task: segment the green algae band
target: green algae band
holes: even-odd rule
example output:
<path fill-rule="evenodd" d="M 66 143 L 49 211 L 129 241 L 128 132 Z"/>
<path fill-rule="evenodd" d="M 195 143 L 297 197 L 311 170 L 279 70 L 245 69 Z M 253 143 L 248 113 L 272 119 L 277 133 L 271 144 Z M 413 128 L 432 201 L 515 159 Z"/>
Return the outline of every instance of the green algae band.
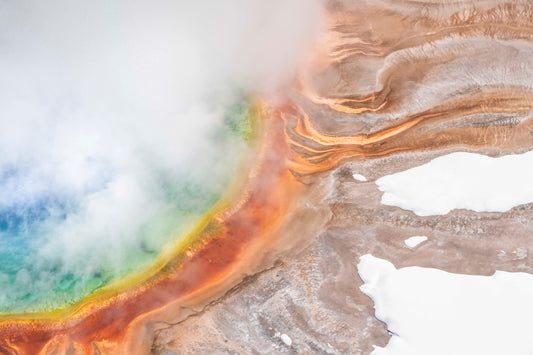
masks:
<path fill-rule="evenodd" d="M 247 158 L 253 135 L 253 120 L 251 108 L 247 100 L 239 100 L 236 104 L 218 114 L 218 118 L 209 120 L 211 124 L 174 162 L 167 157 L 156 156 L 161 150 L 143 149 L 143 144 L 135 144 L 135 150 L 129 150 L 122 156 L 126 140 L 117 142 L 112 152 L 84 151 L 81 159 L 38 161 L 30 154 L 21 156 L 15 161 L 0 161 L 0 314 L 23 314 L 56 310 L 76 303 L 97 290 L 149 269 L 164 250 L 170 249 L 207 214 L 223 196 Z M 196 132 L 189 132 L 193 139 Z"/>

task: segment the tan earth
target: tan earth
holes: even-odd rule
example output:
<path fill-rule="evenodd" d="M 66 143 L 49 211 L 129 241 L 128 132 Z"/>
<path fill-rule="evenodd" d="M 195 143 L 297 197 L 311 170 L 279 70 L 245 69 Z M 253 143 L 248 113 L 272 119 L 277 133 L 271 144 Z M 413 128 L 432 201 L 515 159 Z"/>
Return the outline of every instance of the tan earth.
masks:
<path fill-rule="evenodd" d="M 496 270 L 533 272 L 533 204 L 519 206 L 505 213 L 478 213 L 458 209 L 444 216 L 420 217 L 411 212 L 380 204 L 381 193 L 374 182 L 379 177 L 422 164 L 437 156 L 453 151 L 472 151 L 498 155 L 533 150 L 533 6 L 531 2 L 475 1 L 430 1 L 330 0 L 327 4 L 327 32 L 321 40 L 312 64 L 289 94 L 292 109 L 285 114 L 287 138 L 292 144 L 291 167 L 301 183 L 309 185 L 307 193 L 287 220 L 279 242 L 274 243 L 261 271 L 248 276 L 226 293 L 202 307 L 188 310 L 173 322 L 153 322 L 147 336 L 154 354 L 255 354 L 278 353 L 331 354 L 369 354 L 373 344 L 384 346 L 389 339 L 385 325 L 375 319 L 371 300 L 358 290 L 361 283 L 356 267 L 360 256 L 369 253 L 390 260 L 398 267 L 412 265 L 438 268 L 452 272 L 489 275 Z M 406 248 L 403 240 L 414 235 L 426 235 L 429 239 L 414 249 Z M 367 176 L 368 182 L 355 181 L 353 172 Z"/>

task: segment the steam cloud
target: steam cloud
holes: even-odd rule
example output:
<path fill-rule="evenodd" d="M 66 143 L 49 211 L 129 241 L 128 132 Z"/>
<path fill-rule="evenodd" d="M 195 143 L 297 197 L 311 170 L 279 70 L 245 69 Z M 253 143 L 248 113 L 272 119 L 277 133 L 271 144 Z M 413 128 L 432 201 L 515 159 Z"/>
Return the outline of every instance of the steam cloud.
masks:
<path fill-rule="evenodd" d="M 238 92 L 272 92 L 289 82 L 317 33 L 320 20 L 320 2 L 313 0 L 140 1 L 2 0 L 0 6 L 0 255 L 0 311 L 17 309 L 18 299 L 45 297 L 51 289 L 69 285 L 69 280 L 57 280 L 56 274 L 88 279 L 99 272 L 98 265 L 105 264 L 112 268 L 125 262 L 123 251 L 141 235 L 150 221 L 168 215 L 180 201 L 170 197 L 163 186 L 177 184 L 184 178 L 219 188 L 228 172 L 222 161 L 217 168 L 213 166 L 221 149 L 233 155 L 234 143 L 213 140 L 213 130 L 223 125 L 225 111 L 238 97 Z"/>

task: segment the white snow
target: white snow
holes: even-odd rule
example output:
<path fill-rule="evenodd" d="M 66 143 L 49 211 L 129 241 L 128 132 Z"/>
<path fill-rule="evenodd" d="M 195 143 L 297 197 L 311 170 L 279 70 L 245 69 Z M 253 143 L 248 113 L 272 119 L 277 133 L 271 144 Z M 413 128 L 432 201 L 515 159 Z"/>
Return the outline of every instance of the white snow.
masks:
<path fill-rule="evenodd" d="M 494 158 L 483 155 L 463 152 L 453 153 L 436 158 L 426 164 L 397 173 L 380 178 L 376 182 L 380 190 L 384 192 L 381 202 L 386 205 L 394 206 L 409 210 L 420 216 L 443 215 L 455 209 L 465 209 L 481 212 L 504 212 L 518 205 L 533 202 L 533 150 L 523 154 L 511 155 Z"/>
<path fill-rule="evenodd" d="M 410 248 L 414 248 L 420 244 L 426 241 L 429 238 L 426 236 L 413 236 L 404 240 L 405 245 Z"/>
<path fill-rule="evenodd" d="M 374 301 L 375 313 L 376 317 L 386 323 L 392 335 L 388 343 L 384 348 L 376 347 L 372 355 L 471 355 L 475 354 L 492 355 L 512 354 L 517 355 L 533 354 L 533 344 L 531 333 L 531 321 L 533 317 L 533 275 L 526 273 L 516 273 L 497 271 L 491 276 L 455 274 L 432 268 L 408 267 L 397 269 L 388 261 L 369 255 L 364 255 L 358 265 L 358 272 L 365 284 L 360 289 Z"/>
<path fill-rule="evenodd" d="M 357 173 L 353 173 L 352 175 L 355 180 L 362 182 L 366 182 L 367 180 L 367 179 L 364 175 Z"/>
<path fill-rule="evenodd" d="M 288 335 L 284 333 L 285 334 L 281 334 L 280 338 L 285 345 L 290 346 L 292 345 L 292 340 Z"/>

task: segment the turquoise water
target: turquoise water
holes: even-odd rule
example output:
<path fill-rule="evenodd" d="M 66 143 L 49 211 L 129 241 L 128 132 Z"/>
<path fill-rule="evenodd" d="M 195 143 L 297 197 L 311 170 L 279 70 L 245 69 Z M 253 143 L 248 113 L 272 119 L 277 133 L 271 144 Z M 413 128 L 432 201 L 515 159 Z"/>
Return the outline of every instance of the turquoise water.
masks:
<path fill-rule="evenodd" d="M 113 219 L 105 221 L 112 227 L 89 225 L 105 234 L 97 243 L 84 236 L 87 231 L 71 231 L 66 242 L 57 241 L 57 233 L 69 227 L 86 206 L 87 202 L 99 198 L 100 194 L 113 183 L 113 173 L 97 173 L 98 178 L 81 192 L 50 190 L 20 200 L 12 199 L 10 204 L 0 204 L 0 313 L 21 313 L 53 310 L 76 302 L 98 289 L 130 274 L 139 272 L 148 267 L 167 245 L 192 227 L 221 197 L 239 166 L 246 157 L 253 132 L 250 106 L 244 99 L 230 108 L 222 124 L 212 129 L 209 141 L 212 147 L 203 151 L 202 163 L 195 169 L 178 171 L 153 168 L 150 183 L 147 188 L 157 208 L 148 209 L 149 220 L 141 222 L 131 221 L 135 228 L 117 228 L 121 236 L 114 236 L 111 232 L 115 227 Z M 31 163 L 18 166 L 0 166 L 0 191 L 6 193 L 19 182 L 26 183 L 24 178 L 31 169 Z M 120 216 L 115 206 L 107 206 L 98 213 Z M 117 226 L 126 222 L 116 221 Z"/>

